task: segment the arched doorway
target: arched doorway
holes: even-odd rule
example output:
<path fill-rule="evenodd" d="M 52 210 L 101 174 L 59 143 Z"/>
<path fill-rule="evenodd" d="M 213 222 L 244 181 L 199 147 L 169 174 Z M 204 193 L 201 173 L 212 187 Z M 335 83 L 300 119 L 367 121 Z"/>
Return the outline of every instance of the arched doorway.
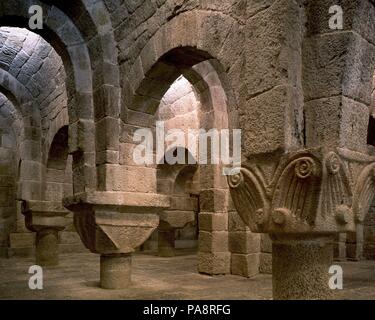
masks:
<path fill-rule="evenodd" d="M 206 153 L 198 155 L 199 162 L 198 171 L 200 189 L 199 194 L 199 255 L 198 270 L 203 273 L 212 274 L 223 274 L 230 273 L 231 267 L 231 255 L 228 242 L 228 210 L 231 203 L 226 177 L 223 173 L 223 166 L 214 150 L 216 141 L 215 136 L 211 133 L 233 128 L 230 118 L 235 118 L 235 113 L 229 114 L 229 106 L 232 100 L 223 69 L 219 62 L 206 52 L 190 47 L 183 47 L 171 50 L 159 58 L 157 62 L 147 70 L 143 70 L 144 77 L 126 103 L 127 108 L 123 110 L 122 117 L 124 124 L 123 130 L 128 132 L 128 138 L 122 141 L 124 149 L 129 152 L 136 147 L 131 139 L 131 133 L 138 129 L 147 127 L 157 131 L 157 123 L 162 120 L 165 132 L 176 129 L 186 132 L 190 129 L 204 130 L 206 141 L 198 143 L 199 148 L 206 143 Z M 152 176 L 154 168 L 150 166 L 138 169 L 148 172 L 148 176 Z M 160 153 L 160 149 L 154 145 L 154 152 L 157 159 L 164 155 Z M 186 141 L 180 142 L 174 142 L 174 147 L 186 147 Z M 188 150 L 196 157 L 198 150 Z M 221 223 L 211 222 L 219 219 Z M 232 149 L 228 145 L 228 153 Z M 164 153 L 166 148 L 162 148 Z"/>

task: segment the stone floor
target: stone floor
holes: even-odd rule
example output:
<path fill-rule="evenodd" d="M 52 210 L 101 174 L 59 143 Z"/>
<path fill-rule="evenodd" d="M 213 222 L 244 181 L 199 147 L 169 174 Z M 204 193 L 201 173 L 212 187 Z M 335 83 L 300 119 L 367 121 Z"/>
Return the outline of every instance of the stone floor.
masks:
<path fill-rule="evenodd" d="M 133 283 L 130 289 L 111 291 L 98 288 L 99 270 L 99 259 L 98 255 L 83 253 L 85 254 L 71 254 L 61 255 L 60 267 L 44 268 L 44 290 L 29 290 L 28 285 L 28 268 L 34 263 L 32 258 L 23 258 L 0 259 L 0 299 L 140 299 L 255 299 L 271 299 L 272 292 L 270 275 L 259 275 L 250 279 L 230 275 L 211 277 L 197 273 L 197 255 L 186 254 L 171 258 L 162 258 L 149 255 L 137 254 L 133 260 Z M 375 261 L 339 263 L 344 267 L 344 289 L 338 293 L 338 298 L 345 299 L 375 299 Z"/>

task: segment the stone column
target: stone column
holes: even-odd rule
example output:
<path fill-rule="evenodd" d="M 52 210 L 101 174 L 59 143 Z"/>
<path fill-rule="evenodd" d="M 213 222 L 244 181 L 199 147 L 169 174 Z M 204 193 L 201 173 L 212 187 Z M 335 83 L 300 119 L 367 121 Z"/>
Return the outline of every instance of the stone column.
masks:
<path fill-rule="evenodd" d="M 346 233 L 340 233 L 335 236 L 334 249 L 334 259 L 340 261 L 346 261 L 347 257 L 347 238 L 348 238 Z"/>
<path fill-rule="evenodd" d="M 328 299 L 332 297 L 332 292 L 328 284 L 330 275 L 329 269 L 333 261 L 333 237 L 321 237 L 311 236 L 313 237 L 304 236 L 299 238 L 294 236 L 280 236 L 280 237 L 273 235 L 272 257 L 273 291 L 273 298 L 278 300 L 293 299 L 291 300 L 302 299 Z"/>
<path fill-rule="evenodd" d="M 25 224 L 30 231 L 36 232 L 36 264 L 42 266 L 52 266 L 57 265 L 59 261 L 58 256 L 58 232 L 64 230 L 67 224 L 65 217 L 69 214 L 69 211 L 63 207 L 61 203 L 57 202 L 43 201 L 23 201 L 22 206 L 22 212 L 25 216 Z"/>
<path fill-rule="evenodd" d="M 104 254 L 100 256 L 100 284 L 102 288 L 107 289 L 120 289 L 125 288 L 129 286 L 131 281 L 131 254 L 120 254 L 106 255 Z"/>
<path fill-rule="evenodd" d="M 158 211 L 169 207 L 169 197 L 156 194 L 144 194 L 116 192 L 90 192 L 64 199 L 64 205 L 74 212 L 74 223 L 77 231 L 84 245 L 93 253 L 100 254 L 100 286 L 104 289 L 123 289 L 128 288 L 131 283 L 131 261 L 132 253 L 148 239 L 159 223 Z"/>
<path fill-rule="evenodd" d="M 175 229 L 163 230 L 160 229 L 158 232 L 158 255 L 162 257 L 171 257 L 175 256 Z"/>
<path fill-rule="evenodd" d="M 188 223 L 194 221 L 195 217 L 194 208 L 195 210 L 194 204 L 196 204 L 196 199 L 188 198 L 186 199 L 182 198 L 182 200 L 185 200 L 185 206 L 180 208 L 173 204 L 177 202 L 172 199 L 172 206 L 173 210 L 165 210 L 160 213 L 159 216 L 160 221 L 158 233 L 158 255 L 162 257 L 171 257 L 175 255 L 175 230 L 184 228 Z M 185 209 L 191 211 L 182 211 Z M 180 201 L 180 203 L 184 201 Z"/>
<path fill-rule="evenodd" d="M 329 299 L 334 293 L 328 286 L 330 276 L 329 269 L 333 262 L 333 243 L 335 235 L 355 232 L 357 225 L 362 222 L 375 194 L 375 159 L 352 152 L 339 150 L 327 152 L 320 150 L 314 152 L 302 151 L 285 155 L 277 163 L 271 183 L 258 172 L 263 162 L 249 163 L 240 169 L 240 173 L 227 177 L 233 201 L 242 220 L 253 232 L 270 234 L 273 241 L 272 251 L 273 293 L 275 299 Z M 355 177 L 351 184 L 347 168 L 355 167 L 359 171 L 351 172 L 350 177 Z"/>
<path fill-rule="evenodd" d="M 363 223 L 361 224 L 357 224 L 356 235 L 356 260 L 358 261 L 363 259 L 363 255 L 364 237 L 364 227 Z"/>
<path fill-rule="evenodd" d="M 58 265 L 59 261 L 58 254 L 58 230 L 51 228 L 44 228 L 37 231 L 36 236 L 36 264 L 40 266 L 51 266 Z"/>

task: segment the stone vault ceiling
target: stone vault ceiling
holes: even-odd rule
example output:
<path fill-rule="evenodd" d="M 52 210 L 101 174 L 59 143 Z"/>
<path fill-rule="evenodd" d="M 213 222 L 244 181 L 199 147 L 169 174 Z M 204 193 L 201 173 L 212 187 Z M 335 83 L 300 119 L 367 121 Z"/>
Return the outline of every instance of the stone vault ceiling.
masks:
<path fill-rule="evenodd" d="M 48 128 L 50 122 L 66 105 L 65 70 L 60 57 L 55 51 L 44 39 L 32 32 L 25 29 L 10 27 L 0 27 L 0 68 L 5 71 L 27 90 L 38 106 L 39 108 L 42 127 L 44 130 Z M 18 93 L 13 93 L 16 97 Z"/>

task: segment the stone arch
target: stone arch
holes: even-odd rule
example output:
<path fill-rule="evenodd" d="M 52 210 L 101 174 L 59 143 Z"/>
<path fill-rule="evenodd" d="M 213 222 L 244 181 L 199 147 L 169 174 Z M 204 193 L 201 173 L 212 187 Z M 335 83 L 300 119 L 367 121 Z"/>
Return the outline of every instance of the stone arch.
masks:
<path fill-rule="evenodd" d="M 124 82 L 125 88 L 121 118 L 126 123 L 133 115 L 133 111 L 153 114 L 160 104 L 160 100 L 174 80 L 182 74 L 195 86 L 202 100 L 207 101 L 207 105 L 211 105 L 214 114 L 204 116 L 204 129 L 217 128 L 238 128 L 239 122 L 237 100 L 233 88 L 240 87 L 237 79 L 227 75 L 227 71 L 231 69 L 237 61 L 236 56 L 228 53 L 234 53 L 231 41 L 214 37 L 210 31 L 210 23 L 222 24 L 222 26 L 230 26 L 234 29 L 238 27 L 238 22 L 228 15 L 200 11 L 182 13 L 175 17 L 162 26 L 147 43 L 129 69 L 128 78 L 132 79 L 131 84 L 126 78 Z M 221 104 L 221 108 L 217 108 L 217 101 L 212 104 L 212 98 L 216 96 L 211 88 L 223 88 L 227 100 L 225 105 Z M 226 181 L 222 181 L 222 185 L 226 185 Z"/>
<path fill-rule="evenodd" d="M 69 154 L 68 151 L 68 126 L 63 126 L 56 133 L 49 149 L 48 159 L 46 164 L 47 168 L 55 169 L 60 170 L 65 168 L 67 159 Z"/>
<path fill-rule="evenodd" d="M 8 116 L 1 111 L 5 106 L 0 104 L 0 194 L 1 192 L 0 201 L 0 256 L 6 256 L 9 239 L 9 235 L 16 227 L 16 179 L 15 153 L 16 147 L 16 136 L 15 134 Z"/>
<path fill-rule="evenodd" d="M 237 113 L 232 111 L 236 108 L 235 100 L 226 80 L 222 67 L 218 61 L 210 56 L 208 54 L 190 47 L 185 47 L 172 50 L 160 58 L 145 75 L 143 79 L 128 101 L 122 115 L 122 119 L 125 124 L 130 124 L 140 126 L 150 126 L 150 121 L 158 108 L 163 97 L 178 77 L 184 76 L 194 88 L 197 98 L 199 95 L 201 118 L 200 127 L 207 130 L 214 128 L 221 129 L 236 128 Z M 185 61 L 186 63 L 182 65 L 176 61 Z"/>
<path fill-rule="evenodd" d="M 30 93 L 26 89 L 17 79 L 4 70 L 0 69 L 0 85 L 9 102 L 13 107 L 16 117 L 13 122 L 17 121 L 19 129 L 18 143 L 19 151 L 16 158 L 16 162 L 20 164 L 18 180 L 18 194 L 17 198 L 30 200 L 40 199 L 41 167 L 42 163 L 40 139 L 41 138 L 40 125 L 40 116 L 38 107 L 34 103 Z"/>
<path fill-rule="evenodd" d="M 367 144 L 373 146 L 375 146 L 375 97 L 375 72 L 374 72 L 372 80 L 371 97 L 371 101 L 369 111 L 369 122 L 367 134 Z"/>
<path fill-rule="evenodd" d="M 346 238 L 346 254 L 347 258 L 356 260 L 367 259 L 375 259 L 375 196 L 373 196 L 373 200 L 369 199 L 369 206 L 364 209 L 365 216 L 363 217 L 362 222 L 357 224 L 355 233 L 348 234 Z M 375 71 L 373 74 L 371 90 L 371 98 L 369 110 L 369 123 L 367 133 L 367 143 L 371 153 L 374 154 L 375 150 L 375 111 Z M 375 186 L 369 183 L 370 188 L 375 188 Z"/>
<path fill-rule="evenodd" d="M 17 152 L 19 143 L 19 139 L 17 135 L 21 134 L 22 127 L 18 122 L 19 120 L 18 115 L 13 103 L 2 93 L 0 91 L 0 115 L 1 119 L 0 134 L 2 135 L 4 134 L 9 135 L 10 139 L 5 142 L 6 148 L 12 149 L 13 155 L 14 158 L 12 162 L 12 166 L 16 162 L 18 157 Z M 11 177 L 16 177 L 16 169 L 14 165 L 14 173 Z M 1 146 L 3 146 L 3 137 L 1 137 L 0 142 Z"/>
<path fill-rule="evenodd" d="M 95 144 L 92 138 L 95 133 L 95 113 L 100 113 L 103 109 L 106 116 L 108 110 L 118 110 L 119 97 L 110 101 L 106 100 L 109 91 L 119 94 L 119 83 L 117 65 L 117 51 L 114 44 L 112 28 L 107 11 L 102 2 L 88 3 L 75 2 L 69 5 L 76 10 L 70 10 L 68 2 L 57 6 L 50 5 L 42 1 L 32 1 L 34 5 L 40 5 L 46 15 L 44 20 L 45 25 L 39 34 L 51 44 L 62 58 L 67 74 L 68 103 L 70 130 L 70 150 L 74 155 L 76 193 L 88 189 L 95 189 L 96 185 L 95 158 Z M 28 9 L 32 2 L 26 1 L 15 1 L 1 5 L 1 19 L 0 24 L 27 28 Z M 99 106 L 101 109 L 96 110 L 95 106 Z M 77 17 L 77 12 L 82 13 Z"/>
<path fill-rule="evenodd" d="M 10 121 L 9 122 L 7 118 L 1 111 L 1 106 L 0 109 L 0 128 L 5 132 L 12 135 L 12 139 L 9 144 L 15 147 L 16 147 L 16 141 L 15 143 L 16 137 L 15 139 L 16 135 L 14 128 L 13 127 L 13 122 L 9 123 Z"/>
<path fill-rule="evenodd" d="M 78 99 L 79 94 L 84 95 L 84 93 L 90 93 L 92 89 L 92 83 L 90 65 L 90 59 L 83 39 L 80 33 L 71 21 L 65 14 L 55 7 L 48 6 L 37 0 L 34 4 L 39 5 L 43 8 L 43 13 L 47 12 L 47 16 L 44 20 L 45 24 L 41 30 L 37 29 L 32 31 L 39 35 L 49 43 L 56 51 L 62 59 L 68 76 L 67 82 L 67 88 L 69 97 Z M 28 9 L 30 4 L 26 2 L 16 1 L 11 5 L 2 7 L 1 17 L 0 22 L 2 26 L 6 26 L 24 28 L 28 29 Z M 61 25 L 61 21 L 67 21 L 67 24 L 71 24 L 70 36 L 64 35 L 63 30 L 58 29 Z M 73 117 L 76 110 L 71 104 L 71 112 L 72 122 L 82 117 L 80 115 Z M 82 113 L 87 115 L 88 104 L 80 104 L 83 108 Z M 73 85 L 69 84 L 71 80 Z"/>
<path fill-rule="evenodd" d="M 31 101 L 32 97 L 28 90 L 24 86 L 23 84 L 18 81 L 15 77 L 8 72 L 0 68 L 0 84 L 3 89 L 8 93 L 7 96 L 10 101 L 17 107 L 17 111 L 23 116 L 30 113 L 30 110 L 23 108 L 23 105 Z M 34 118 L 37 123 L 39 118 Z M 37 107 L 36 110 L 40 110 Z"/>
<path fill-rule="evenodd" d="M 161 27 L 145 46 L 129 68 L 126 76 L 133 81 L 125 80 L 124 97 L 121 118 L 125 125 L 123 131 L 132 130 L 132 125 L 149 127 L 162 98 L 175 80 L 182 74 L 193 86 L 197 94 L 205 105 L 201 107 L 202 121 L 199 125 L 205 129 L 219 129 L 237 128 L 238 121 L 236 97 L 233 90 L 234 78 L 229 77 L 227 73 L 236 61 L 227 56 L 228 52 L 233 52 L 230 42 L 219 37 L 215 38 L 210 31 L 210 22 L 215 21 L 216 25 L 219 21 L 226 25 L 230 25 L 238 23 L 231 18 L 224 15 L 198 11 L 180 14 Z M 201 165 L 200 168 L 201 194 L 201 220 L 208 222 L 200 230 L 200 242 L 204 244 L 200 247 L 199 260 L 199 271 L 204 273 L 217 274 L 230 272 L 230 253 L 228 253 L 228 233 L 227 224 L 230 199 L 226 178 L 222 174 L 222 166 Z M 220 220 L 224 222 L 219 228 L 213 227 L 213 220 Z M 219 89 L 220 93 L 224 98 L 220 106 L 217 99 Z M 225 262 L 219 266 L 219 260 Z M 216 246 L 220 242 L 224 246 Z"/>
<path fill-rule="evenodd" d="M 139 55 L 135 57 L 128 71 L 128 78 L 132 80 L 131 86 L 127 90 L 124 98 L 131 98 L 140 86 L 145 76 L 161 57 L 165 56 L 174 49 L 178 50 L 184 47 L 191 50 L 180 50 L 181 56 L 186 59 L 174 59 L 175 64 L 182 63 L 181 67 L 188 67 L 210 58 L 213 58 L 220 62 L 222 70 L 228 72 L 237 60 L 240 51 L 238 47 L 233 46 L 232 39 L 227 39 L 228 30 L 240 29 L 239 23 L 231 17 L 221 13 L 216 13 L 205 11 L 194 10 L 194 11 L 182 13 L 163 24 L 147 43 L 141 51 Z M 224 82 L 228 84 L 227 90 L 229 95 L 230 88 L 233 88 L 236 80 L 229 76 Z M 211 28 L 211 23 L 226 31 L 213 35 Z M 174 72 L 171 69 L 172 77 Z M 233 108 L 235 105 L 235 100 L 233 104 Z M 194 54 L 190 54 L 193 50 Z"/>
<path fill-rule="evenodd" d="M 85 1 L 73 1 L 69 0 L 56 4 L 57 7 L 69 16 L 80 31 L 86 42 L 89 55 L 91 59 L 94 113 L 94 117 L 96 124 L 97 133 L 96 137 L 97 141 L 96 146 L 96 161 L 99 171 L 102 164 L 109 163 L 118 163 L 118 141 L 119 131 L 120 97 L 121 93 L 119 72 L 118 65 L 118 52 L 111 20 L 107 5 L 102 1 L 89 2 Z"/>
<path fill-rule="evenodd" d="M 184 193 L 193 194 L 198 191 L 191 187 L 191 184 L 194 178 L 194 176 L 198 168 L 197 166 L 193 165 L 188 165 L 186 166 L 180 170 L 175 180 L 175 182 L 173 192 L 175 194 L 180 194 Z"/>
<path fill-rule="evenodd" d="M 77 162 L 81 162 L 85 152 L 95 153 L 93 144 L 83 142 L 87 137 L 81 133 L 89 130 L 86 128 L 90 127 L 92 133 L 94 129 L 93 115 L 92 78 L 90 60 L 87 48 L 80 33 L 68 17 L 61 11 L 57 8 L 48 6 L 38 1 L 33 4 L 40 5 L 43 9 L 43 13 L 47 12 L 47 16 L 44 20 L 45 24 L 38 34 L 53 46 L 63 61 L 67 76 L 66 83 L 68 98 L 69 121 L 72 125 L 80 129 L 75 130 L 71 144 L 73 147 L 71 151 L 76 153 Z M 2 7 L 2 17 L 0 23 L 2 25 L 16 27 L 28 27 L 28 9 L 30 4 L 17 1 L 11 5 Z M 82 176 L 83 170 L 82 165 L 77 164 L 76 179 L 84 181 L 84 186 L 89 181 L 93 181 L 94 170 L 92 170 L 87 178 L 88 173 Z M 71 28 L 69 35 L 60 30 L 61 21 L 65 21 Z M 84 144 L 86 149 L 81 148 Z M 91 163 L 91 168 L 94 164 L 95 163 Z"/>
<path fill-rule="evenodd" d="M 50 145 L 47 161 L 46 160 L 45 185 L 43 188 L 43 200 L 50 201 L 61 202 L 64 197 L 72 195 L 72 183 L 71 156 L 69 156 L 68 139 L 68 124 L 60 128 L 56 133 Z"/>
<path fill-rule="evenodd" d="M 118 146 L 120 103 L 120 96 L 121 92 L 118 65 L 118 52 L 114 36 L 112 24 L 107 7 L 103 1 L 90 2 L 82 1 L 65 1 L 55 5 L 62 11 L 71 18 L 75 25 L 79 30 L 86 43 L 88 52 L 91 60 L 93 103 L 95 126 L 97 131 L 96 138 L 97 142 L 95 147 L 96 155 L 96 162 L 99 171 L 101 165 L 107 163 L 113 163 L 118 161 Z M 105 134 L 109 131 L 116 134 Z M 117 156 L 113 156 L 115 152 Z"/>
<path fill-rule="evenodd" d="M 185 244 L 185 248 L 195 248 L 198 238 L 198 225 L 199 203 L 198 193 L 199 185 L 195 178 L 195 184 L 196 188 L 192 188 L 194 177 L 197 178 L 198 164 L 177 164 L 171 165 L 166 162 L 157 166 L 157 192 L 168 196 L 170 200 L 170 207 L 162 212 L 160 216 L 159 228 L 157 229 L 158 249 L 159 256 L 174 256 L 176 240 L 184 240 Z M 177 152 L 183 152 L 186 159 L 190 159 L 192 163 L 196 162 L 193 156 L 187 148 L 177 147 L 173 147 L 166 151 L 164 158 L 168 159 L 168 153 L 175 157 Z M 156 233 L 150 237 L 151 241 L 156 238 Z M 186 243 L 190 244 L 186 247 Z"/>
<path fill-rule="evenodd" d="M 196 162 L 193 164 L 180 164 L 170 165 L 165 161 L 157 166 L 157 192 L 168 195 L 175 194 L 178 188 L 176 188 L 176 183 L 178 182 L 182 183 L 188 179 L 191 179 L 198 169 L 197 161 L 194 156 L 187 148 L 178 147 L 174 147 L 168 150 L 167 150 L 164 157 L 169 153 L 174 154 L 181 151 L 185 153 L 185 159 L 190 159 L 190 163 Z M 183 177 L 185 172 L 187 176 Z M 179 151 L 178 149 L 183 149 Z M 181 193 L 181 191 L 177 193 Z M 192 173 L 189 175 L 187 174 Z"/>
<path fill-rule="evenodd" d="M 8 97 L 14 98 L 10 92 L 1 93 L 5 91 L 3 88 L 0 88 L 0 187 L 1 191 L 0 208 L 1 215 L 0 222 L 0 256 L 7 256 L 9 240 L 9 234 L 16 229 L 18 220 L 17 209 L 17 185 L 18 177 L 16 164 L 19 157 L 18 147 L 23 128 L 22 119 L 19 114 L 15 105 Z"/>
<path fill-rule="evenodd" d="M 56 135 L 62 128 L 67 127 L 68 129 L 69 123 L 69 117 L 67 109 L 63 109 L 52 122 L 50 126 L 50 128 L 45 138 L 45 142 L 43 146 L 43 163 L 47 163 L 49 154 L 51 147 Z"/>
<path fill-rule="evenodd" d="M 14 105 L 8 98 L 8 94 L 4 94 L 2 90 L 0 90 L 1 94 L 1 99 L 0 114 L 2 117 L 3 124 L 0 128 L 7 128 L 12 131 L 13 134 L 15 138 L 15 143 L 16 143 L 15 147 L 19 146 L 20 138 L 21 134 L 23 134 L 22 129 L 23 131 L 22 120 L 19 116 Z"/>
<path fill-rule="evenodd" d="M 23 89 L 29 97 L 27 101 L 32 103 L 32 105 L 26 105 L 23 111 L 27 116 L 32 115 L 32 119 L 35 129 L 40 131 L 40 137 L 42 148 L 42 153 L 44 158 L 45 137 L 56 118 L 60 116 L 62 112 L 67 113 L 67 105 L 66 76 L 64 66 L 60 57 L 50 44 L 45 41 L 42 37 L 35 33 L 25 29 L 10 27 L 0 27 L 0 41 L 1 45 L 0 64 L 4 69 Z M 17 95 L 25 96 L 20 90 Z M 30 132 L 29 128 L 25 131 Z"/>
<path fill-rule="evenodd" d="M 375 187 L 372 182 L 370 170 L 373 166 L 369 164 L 359 176 L 358 186 L 354 208 L 359 217 L 354 231 L 346 234 L 340 234 L 336 236 L 335 257 L 341 260 L 347 259 L 357 261 L 361 260 L 365 258 L 375 259 L 375 215 L 374 211 L 375 195 Z M 353 73 L 356 75 L 352 80 L 355 84 L 353 88 L 357 88 L 356 90 L 345 87 L 351 97 L 355 98 L 358 104 L 363 104 L 360 116 L 363 122 L 368 121 L 367 130 L 364 128 L 357 128 L 358 132 L 363 135 L 362 139 L 363 143 L 367 143 L 367 151 L 372 157 L 366 158 L 366 164 L 375 161 L 375 126 L 375 72 L 372 72 L 373 68 L 369 68 L 362 64 L 360 69 L 357 73 L 351 70 L 352 66 L 349 67 L 349 74 Z M 359 84 L 360 78 L 363 82 Z M 345 84 L 349 81 L 347 78 Z M 358 47 L 353 50 L 358 50 Z"/>
<path fill-rule="evenodd" d="M 24 233 L 26 228 L 25 223 L 25 219 L 20 210 L 21 206 L 21 200 L 39 200 L 41 196 L 41 184 L 42 170 L 40 140 L 40 125 L 38 109 L 30 98 L 25 88 L 6 72 L 0 69 L 0 92 L 4 93 L 5 104 L 0 107 L 0 113 L 9 126 L 13 130 L 14 140 L 12 162 L 12 174 L 7 178 L 8 198 L 8 207 L 1 210 L 7 210 L 8 220 L 3 222 L 1 227 L 6 231 L 5 236 L 4 255 L 9 256 L 9 249 L 12 245 L 15 234 Z"/>
<path fill-rule="evenodd" d="M 33 99 L 31 95 L 21 83 L 13 76 L 6 71 L 0 68 L 0 86 L 3 93 L 7 98 L 13 105 L 18 118 L 24 122 L 28 120 L 28 122 L 23 125 L 33 125 L 38 126 L 40 123 L 40 116 L 39 109 L 34 104 L 30 109 L 30 105 Z"/>

